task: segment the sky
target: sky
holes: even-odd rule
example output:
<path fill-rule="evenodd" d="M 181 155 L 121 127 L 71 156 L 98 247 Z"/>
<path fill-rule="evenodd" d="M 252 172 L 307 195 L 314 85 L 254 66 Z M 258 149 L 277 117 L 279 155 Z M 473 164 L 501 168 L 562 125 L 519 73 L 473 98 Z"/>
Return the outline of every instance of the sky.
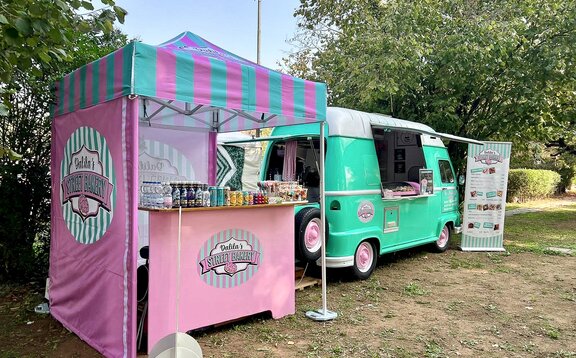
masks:
<path fill-rule="evenodd" d="M 257 0 L 165 0 L 161 1 L 145 0 L 116 0 L 116 4 L 128 12 L 124 24 L 116 25 L 131 38 L 136 38 L 147 44 L 158 45 L 176 36 L 185 31 L 189 31 L 202 37 L 218 46 L 246 59 L 256 62 L 257 42 Z M 293 14 L 300 2 L 299 0 L 261 0 L 261 64 L 272 69 L 279 69 L 277 63 L 291 51 L 293 47 L 286 42 L 295 34 L 297 27 Z M 98 0 L 93 4 L 98 9 Z"/>

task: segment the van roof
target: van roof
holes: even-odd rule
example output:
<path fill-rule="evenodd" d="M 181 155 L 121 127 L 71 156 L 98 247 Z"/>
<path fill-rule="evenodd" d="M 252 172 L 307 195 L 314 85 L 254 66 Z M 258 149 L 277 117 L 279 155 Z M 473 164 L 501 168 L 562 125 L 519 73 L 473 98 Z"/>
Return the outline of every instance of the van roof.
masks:
<path fill-rule="evenodd" d="M 329 132 L 329 136 L 342 136 L 360 138 L 373 139 L 372 127 L 388 128 L 401 131 L 409 132 L 422 133 L 423 144 L 443 147 L 444 145 L 440 138 L 432 136 L 437 133 L 432 128 L 424 124 L 400 119 L 385 115 L 373 113 L 368 113 L 355 110 L 337 107 L 327 107 L 327 119 Z"/>
<path fill-rule="evenodd" d="M 403 132 L 420 133 L 423 145 L 440 147 L 444 147 L 442 139 L 466 143 L 471 143 L 479 145 L 485 144 L 480 141 L 444 133 L 437 132 L 432 128 L 424 124 L 400 119 L 385 115 L 373 113 L 368 113 L 355 110 L 337 107 L 328 107 L 327 112 L 328 136 L 338 136 L 368 139 L 373 139 L 372 128 L 374 127 Z M 276 127 L 272 133 L 272 137 L 284 138 L 297 136 L 314 135 L 318 135 L 319 131 L 317 124 L 303 124 L 294 126 Z M 262 137 L 263 140 L 270 140 L 271 138 Z"/>

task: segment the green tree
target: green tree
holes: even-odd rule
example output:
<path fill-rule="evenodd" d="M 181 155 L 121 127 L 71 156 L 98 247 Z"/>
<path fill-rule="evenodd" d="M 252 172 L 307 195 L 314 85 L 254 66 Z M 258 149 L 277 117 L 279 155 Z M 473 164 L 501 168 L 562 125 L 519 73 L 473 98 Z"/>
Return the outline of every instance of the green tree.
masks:
<path fill-rule="evenodd" d="M 513 0 L 491 1 L 469 0 L 432 0 L 422 1 L 394 0 L 385 1 L 375 0 L 302 0 L 296 14 L 299 18 L 299 32 L 295 39 L 301 48 L 295 55 L 285 60 L 284 65 L 290 72 L 328 82 L 330 104 L 391 115 L 428 124 L 437 130 L 478 139 L 511 140 L 520 145 L 530 141 L 545 142 L 574 137 L 576 131 L 573 121 L 576 113 L 576 2 L 560 0 Z M 454 157 L 463 158 L 465 146 L 450 143 L 449 149 Z"/>
<path fill-rule="evenodd" d="M 3 85 L 11 83 L 19 72 L 30 72 L 39 77 L 41 72 L 52 68 L 57 69 L 61 62 L 72 60 L 71 45 L 80 34 L 98 31 L 109 33 L 113 31 L 113 23 L 117 20 L 123 23 L 126 11 L 115 4 L 115 0 L 104 0 L 100 1 L 107 7 L 95 11 L 91 1 L 69 0 L 3 0 L 0 4 L 0 71 L 0 115 L 6 112 L 10 94 Z"/>
<path fill-rule="evenodd" d="M 0 5 L 0 29 L 4 35 L 0 38 L 0 81 L 7 84 L 17 70 L 41 70 L 37 67 L 32 68 L 32 64 L 49 64 L 72 59 L 69 45 L 75 41 L 79 34 L 97 31 L 108 33 L 113 31 L 113 24 L 116 19 L 122 23 L 127 12 L 115 4 L 115 0 L 105 0 L 101 1 L 106 7 L 95 11 L 91 1 L 69 0 L 53 0 L 49 1 L 27 0 L 5 0 Z"/>
<path fill-rule="evenodd" d="M 0 158 L 0 224 L 0 281 L 8 279 L 16 280 L 46 277 L 49 250 L 50 198 L 51 189 L 50 174 L 50 140 L 51 120 L 49 113 L 52 98 L 51 87 L 57 79 L 83 65 L 107 54 L 127 43 L 127 37 L 116 30 L 105 34 L 98 31 L 78 35 L 64 49 L 71 58 L 67 61 L 54 62 L 40 71 L 17 71 L 13 74 L 11 82 L 5 87 L 10 94 L 9 98 L 10 104 L 6 115 L 0 115 L 0 141 L 6 146 L 21 154 L 22 158 L 18 160 L 11 160 L 5 157 Z"/>

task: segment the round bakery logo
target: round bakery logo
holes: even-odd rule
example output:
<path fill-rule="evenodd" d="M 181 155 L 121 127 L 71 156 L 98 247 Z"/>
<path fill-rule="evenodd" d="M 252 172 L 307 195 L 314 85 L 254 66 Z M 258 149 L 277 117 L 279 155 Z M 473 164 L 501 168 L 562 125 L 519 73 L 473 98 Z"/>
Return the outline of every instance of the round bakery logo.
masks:
<path fill-rule="evenodd" d="M 198 273 L 204 282 L 212 286 L 219 288 L 230 288 L 238 286 L 247 281 L 255 275 L 259 268 L 262 262 L 262 248 L 258 240 L 254 234 L 248 231 L 240 229 L 229 229 L 220 232 L 212 236 L 202 247 L 199 253 L 198 260 Z"/>
<path fill-rule="evenodd" d="M 373 219 L 375 210 L 373 203 L 365 200 L 365 201 L 360 202 L 357 212 L 358 219 L 363 223 L 367 223 L 371 221 Z"/>
<path fill-rule="evenodd" d="M 66 225 L 75 239 L 79 242 L 85 244 L 91 244 L 99 240 L 107 230 L 112 220 L 116 194 L 113 162 L 105 138 L 95 129 L 87 127 L 80 127 L 69 138 L 64 149 L 64 157 L 61 163 L 61 189 L 60 193 L 64 219 Z"/>

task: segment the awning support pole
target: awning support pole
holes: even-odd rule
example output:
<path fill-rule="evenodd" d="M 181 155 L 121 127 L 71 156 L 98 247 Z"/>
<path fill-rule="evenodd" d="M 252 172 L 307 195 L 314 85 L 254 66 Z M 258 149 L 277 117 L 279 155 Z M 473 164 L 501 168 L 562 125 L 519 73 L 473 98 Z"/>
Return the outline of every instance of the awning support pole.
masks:
<path fill-rule="evenodd" d="M 320 175 L 320 197 L 321 231 L 322 246 L 321 249 L 321 265 L 322 287 L 322 308 L 315 311 L 307 311 L 306 316 L 311 319 L 317 321 L 326 321 L 336 319 L 337 313 L 327 309 L 326 271 L 326 255 L 325 224 L 326 226 L 325 211 L 326 204 L 325 195 L 325 138 L 324 134 L 325 128 L 325 123 L 323 120 L 320 124 L 320 153 L 319 157 Z"/>

